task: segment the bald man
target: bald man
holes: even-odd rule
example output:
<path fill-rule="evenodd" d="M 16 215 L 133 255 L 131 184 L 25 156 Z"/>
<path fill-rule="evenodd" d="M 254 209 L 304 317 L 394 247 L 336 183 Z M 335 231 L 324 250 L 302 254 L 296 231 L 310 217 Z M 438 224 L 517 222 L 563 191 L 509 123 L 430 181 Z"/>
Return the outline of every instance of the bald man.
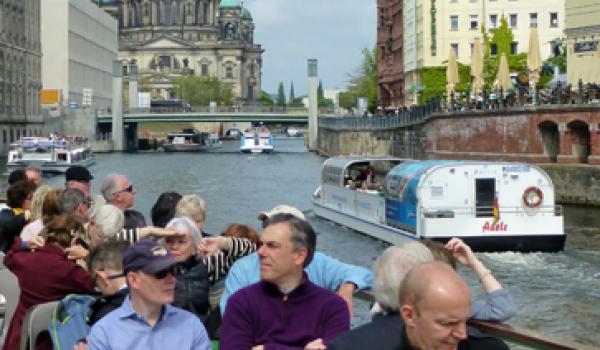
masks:
<path fill-rule="evenodd" d="M 471 292 L 464 280 L 451 268 L 447 265 L 439 262 L 429 262 L 417 266 L 408 273 L 402 283 L 399 294 L 400 315 L 404 323 L 405 336 L 402 344 L 398 349 L 414 349 L 430 350 L 445 349 L 449 350 L 484 349 L 509 349 L 502 341 L 491 337 L 477 338 L 467 338 L 466 322 L 471 317 Z"/>

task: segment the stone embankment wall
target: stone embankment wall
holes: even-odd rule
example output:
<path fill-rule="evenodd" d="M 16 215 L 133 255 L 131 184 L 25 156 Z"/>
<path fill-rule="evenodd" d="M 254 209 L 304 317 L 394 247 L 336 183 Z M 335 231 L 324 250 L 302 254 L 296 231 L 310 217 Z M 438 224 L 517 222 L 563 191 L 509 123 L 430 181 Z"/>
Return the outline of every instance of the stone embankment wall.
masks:
<path fill-rule="evenodd" d="M 593 206 L 600 206 L 600 167 L 596 166 L 574 165 L 552 164 L 541 164 L 540 166 L 549 174 L 554 183 L 557 202 L 565 204 L 573 204 Z"/>

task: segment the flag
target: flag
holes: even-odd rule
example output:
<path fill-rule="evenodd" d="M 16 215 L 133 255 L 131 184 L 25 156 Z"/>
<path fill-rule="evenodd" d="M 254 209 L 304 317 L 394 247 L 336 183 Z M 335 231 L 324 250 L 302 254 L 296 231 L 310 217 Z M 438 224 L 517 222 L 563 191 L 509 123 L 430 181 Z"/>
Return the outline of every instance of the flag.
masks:
<path fill-rule="evenodd" d="M 500 219 L 500 215 L 498 199 L 497 192 L 496 194 L 493 203 L 493 216 L 494 218 L 493 225 L 497 224 Z"/>

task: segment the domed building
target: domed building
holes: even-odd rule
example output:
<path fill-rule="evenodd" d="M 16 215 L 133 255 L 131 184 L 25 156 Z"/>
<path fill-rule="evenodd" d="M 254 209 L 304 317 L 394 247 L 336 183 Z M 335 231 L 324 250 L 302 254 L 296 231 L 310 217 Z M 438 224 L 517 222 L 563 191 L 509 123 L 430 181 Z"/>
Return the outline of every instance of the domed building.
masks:
<path fill-rule="evenodd" d="M 155 94 L 159 94 L 167 98 L 172 96 L 174 81 L 183 75 L 211 76 L 231 85 L 233 93 L 240 104 L 251 104 L 259 101 L 261 88 L 262 49 L 260 45 L 254 43 L 254 23 L 251 15 L 240 0 L 95 0 L 103 9 L 114 16 L 119 21 L 119 57 L 127 61 L 136 62 L 138 66 L 138 75 L 144 84 L 149 83 Z"/>

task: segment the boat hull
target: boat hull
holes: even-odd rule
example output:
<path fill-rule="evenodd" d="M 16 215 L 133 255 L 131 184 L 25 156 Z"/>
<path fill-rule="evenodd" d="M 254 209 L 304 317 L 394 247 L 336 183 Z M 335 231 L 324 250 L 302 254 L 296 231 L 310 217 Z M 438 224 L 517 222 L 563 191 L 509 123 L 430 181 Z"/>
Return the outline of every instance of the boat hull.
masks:
<path fill-rule="evenodd" d="M 207 146 L 198 144 L 167 144 L 163 145 L 165 152 L 201 152 L 210 150 L 211 148 Z"/>
<path fill-rule="evenodd" d="M 41 161 L 37 160 L 27 161 L 28 160 L 7 163 L 7 171 L 10 172 L 14 170 L 21 169 L 25 169 L 31 166 L 38 168 L 44 173 L 57 174 L 64 174 L 69 167 L 76 165 L 88 167 L 95 164 L 95 158 L 91 157 L 77 162 L 69 163 L 60 163 L 49 161 Z"/>

